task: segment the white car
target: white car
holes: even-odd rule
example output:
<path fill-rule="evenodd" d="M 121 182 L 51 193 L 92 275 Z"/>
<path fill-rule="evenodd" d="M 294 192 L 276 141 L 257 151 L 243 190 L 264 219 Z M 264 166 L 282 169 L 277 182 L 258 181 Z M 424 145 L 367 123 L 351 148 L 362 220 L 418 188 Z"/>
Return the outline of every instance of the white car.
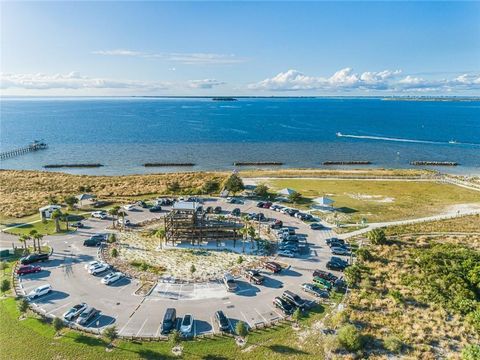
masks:
<path fill-rule="evenodd" d="M 96 212 L 92 212 L 91 216 L 94 218 L 105 219 L 107 218 L 107 213 L 104 211 L 94 211 Z"/>
<path fill-rule="evenodd" d="M 181 322 L 180 331 L 183 335 L 189 335 L 191 332 L 192 331 L 194 319 L 192 314 L 186 314 Z"/>
<path fill-rule="evenodd" d="M 278 254 L 279 256 L 293 258 L 295 257 L 295 255 L 292 251 L 286 250 L 284 251 L 279 251 Z"/>
<path fill-rule="evenodd" d="M 47 294 L 51 292 L 52 290 L 52 288 L 50 284 L 46 284 L 38 287 L 33 290 L 27 295 L 28 299 L 32 300 L 39 297 Z"/>
<path fill-rule="evenodd" d="M 88 270 L 89 268 L 94 266 L 100 263 L 101 262 L 95 261 L 91 261 L 86 264 L 85 265 L 85 269 Z"/>
<path fill-rule="evenodd" d="M 111 284 L 123 278 L 124 276 L 124 274 L 120 272 L 111 272 L 104 277 L 102 278 L 101 283 L 107 285 Z"/>
<path fill-rule="evenodd" d="M 128 211 L 133 210 L 135 208 L 135 204 L 128 204 L 123 206 L 122 207 L 122 208 Z"/>
<path fill-rule="evenodd" d="M 132 224 L 131 223 L 130 220 L 126 219 L 119 218 L 117 221 L 117 222 L 119 225 L 123 225 L 127 226 Z"/>
<path fill-rule="evenodd" d="M 99 263 L 89 268 L 88 271 L 90 274 L 95 275 L 103 272 L 109 269 L 110 267 L 111 266 L 105 263 Z"/>
<path fill-rule="evenodd" d="M 86 303 L 81 303 L 76 305 L 75 305 L 71 308 L 65 313 L 63 314 L 63 318 L 68 321 L 71 321 L 83 312 L 88 306 Z"/>

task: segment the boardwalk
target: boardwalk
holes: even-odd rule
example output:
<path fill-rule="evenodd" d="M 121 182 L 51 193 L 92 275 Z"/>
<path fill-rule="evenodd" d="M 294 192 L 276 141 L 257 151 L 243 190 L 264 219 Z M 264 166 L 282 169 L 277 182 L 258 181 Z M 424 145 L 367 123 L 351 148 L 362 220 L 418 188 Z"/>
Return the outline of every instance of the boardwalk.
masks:
<path fill-rule="evenodd" d="M 8 151 L 2 152 L 0 154 L 0 159 L 5 159 L 16 156 L 25 154 L 26 153 L 35 151 L 45 149 L 47 148 L 47 144 L 45 142 L 41 141 L 36 141 L 35 139 L 35 141 L 28 145 L 24 147 L 19 148 Z"/>

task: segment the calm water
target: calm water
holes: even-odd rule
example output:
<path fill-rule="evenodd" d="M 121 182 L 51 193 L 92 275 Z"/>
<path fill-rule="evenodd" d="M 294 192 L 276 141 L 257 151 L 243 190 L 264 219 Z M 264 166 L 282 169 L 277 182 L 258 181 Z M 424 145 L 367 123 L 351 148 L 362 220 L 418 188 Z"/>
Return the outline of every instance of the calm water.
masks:
<path fill-rule="evenodd" d="M 370 160 L 374 167 L 409 167 L 409 162 L 415 160 L 456 161 L 462 165 L 456 168 L 442 168 L 446 171 L 462 173 L 480 173 L 480 102 L 426 102 L 384 101 L 377 99 L 242 99 L 234 102 L 216 102 L 209 99 L 160 99 L 92 98 L 88 99 L 1 99 L 1 151 L 25 145 L 35 139 L 44 139 L 49 145 L 49 149 L 1 161 L 1 167 L 8 169 L 42 169 L 42 165 L 58 163 L 103 163 L 105 167 L 94 169 L 69 169 L 70 173 L 97 174 L 123 174 L 186 170 L 233 169 L 233 161 L 273 161 L 285 163 L 284 167 L 322 167 L 322 161 Z M 191 162 L 197 165 L 192 168 L 143 168 L 144 162 Z M 337 132 L 355 137 L 336 137 Z M 457 144 L 448 144 L 453 139 Z"/>

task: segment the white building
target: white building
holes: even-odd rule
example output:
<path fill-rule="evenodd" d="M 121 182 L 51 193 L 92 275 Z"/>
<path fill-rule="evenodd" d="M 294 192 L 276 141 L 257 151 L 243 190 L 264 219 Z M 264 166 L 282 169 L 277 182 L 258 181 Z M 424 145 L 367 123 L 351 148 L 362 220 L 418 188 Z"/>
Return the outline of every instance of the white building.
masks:
<path fill-rule="evenodd" d="M 61 210 L 61 206 L 59 205 L 55 205 L 49 204 L 51 205 L 47 205 L 39 209 L 40 214 L 42 219 L 50 219 L 52 214 L 55 210 Z"/>

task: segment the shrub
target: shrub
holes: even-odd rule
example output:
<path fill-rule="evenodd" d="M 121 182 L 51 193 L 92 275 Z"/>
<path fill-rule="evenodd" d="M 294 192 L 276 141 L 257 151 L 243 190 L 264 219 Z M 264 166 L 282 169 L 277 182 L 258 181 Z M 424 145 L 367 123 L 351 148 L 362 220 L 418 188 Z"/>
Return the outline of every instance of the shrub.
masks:
<path fill-rule="evenodd" d="M 292 319 L 296 322 L 297 322 L 301 319 L 303 314 L 302 313 L 301 309 L 300 308 L 296 308 L 296 310 L 294 311 L 292 315 Z"/>
<path fill-rule="evenodd" d="M 242 264 L 244 260 L 243 256 L 239 256 L 237 260 L 238 265 L 239 264 Z"/>
<path fill-rule="evenodd" d="M 196 268 L 194 264 L 192 264 L 190 268 L 190 273 L 193 274 L 196 270 Z"/>
<path fill-rule="evenodd" d="M 289 195 L 288 196 L 288 200 L 291 202 L 296 204 L 297 203 L 302 199 L 302 194 L 301 194 L 297 192 L 294 192 Z"/>
<path fill-rule="evenodd" d="M 377 245 L 385 244 L 387 241 L 384 230 L 379 228 L 372 230 L 367 233 L 367 237 L 370 241 L 372 244 Z"/>
<path fill-rule="evenodd" d="M 10 281 L 7 279 L 3 279 L 1 283 L 0 284 L 0 291 L 3 293 L 8 292 L 6 291 L 10 290 Z"/>
<path fill-rule="evenodd" d="M 360 333 L 354 325 L 348 324 L 340 328 L 338 332 L 338 338 L 341 345 L 346 349 L 350 351 L 357 351 L 361 349 L 363 345 L 363 341 L 362 337 Z"/>
<path fill-rule="evenodd" d="M 167 184 L 167 188 L 168 192 L 172 193 L 176 193 L 180 191 L 181 189 L 180 185 L 178 181 L 175 181 Z"/>
<path fill-rule="evenodd" d="M 115 325 L 107 327 L 103 332 L 103 336 L 108 340 L 110 344 L 117 338 L 118 338 L 118 333 Z"/>
<path fill-rule="evenodd" d="M 235 327 L 235 331 L 237 334 L 239 336 L 243 338 L 247 336 L 248 334 L 248 328 L 244 321 L 238 321 Z"/>
<path fill-rule="evenodd" d="M 369 262 L 367 261 L 372 261 L 374 260 L 374 256 L 372 254 L 367 248 L 363 247 L 361 247 L 356 251 L 356 255 L 359 260 L 362 261 Z"/>
<path fill-rule="evenodd" d="M 29 305 L 28 301 L 25 298 L 21 298 L 17 304 L 18 309 L 22 314 L 26 312 L 28 309 Z"/>
<path fill-rule="evenodd" d="M 398 303 L 402 303 L 404 299 L 403 300 L 403 295 L 397 290 L 391 290 L 393 291 L 389 291 L 388 295 L 398 304 Z"/>
<path fill-rule="evenodd" d="M 354 286 L 358 284 L 361 281 L 362 277 L 362 271 L 359 265 L 355 264 L 354 265 L 347 267 L 344 272 L 346 282 L 347 282 L 348 286 Z"/>
<path fill-rule="evenodd" d="M 171 332 L 168 338 L 169 341 L 172 346 L 177 346 L 181 341 L 181 335 L 179 331 L 177 330 L 175 330 Z"/>
<path fill-rule="evenodd" d="M 147 271 L 149 269 L 149 265 L 145 262 L 141 262 L 139 266 L 139 269 L 143 271 Z"/>
<path fill-rule="evenodd" d="M 471 344 L 469 345 L 468 345 L 462 350 L 461 357 L 462 360 L 479 360 L 480 358 L 480 345 L 475 344 Z"/>
<path fill-rule="evenodd" d="M 403 344 L 401 340 L 397 337 L 393 336 L 388 336 L 384 341 L 384 348 L 393 353 L 399 353 L 401 350 L 403 346 Z"/>
<path fill-rule="evenodd" d="M 115 243 L 116 241 L 116 235 L 114 233 L 110 233 L 108 236 L 107 241 L 109 243 Z"/>
<path fill-rule="evenodd" d="M 64 323 L 63 322 L 60 318 L 56 317 L 53 320 L 52 324 L 54 328 L 57 333 L 64 327 Z"/>
<path fill-rule="evenodd" d="M 118 250 L 115 248 L 114 247 L 111 251 L 111 255 L 114 259 L 115 258 L 118 256 Z"/>
<path fill-rule="evenodd" d="M 210 194 L 218 192 L 220 188 L 220 185 L 218 181 L 212 180 L 207 180 L 202 187 L 202 192 L 206 194 Z"/>
<path fill-rule="evenodd" d="M 255 187 L 257 188 L 254 189 L 254 193 L 258 196 L 263 198 L 268 197 L 269 193 L 269 189 L 266 185 L 262 184 L 259 185 Z"/>
<path fill-rule="evenodd" d="M 0 264 L 0 270 L 4 270 L 8 268 L 8 263 L 5 261 L 1 261 Z"/>

